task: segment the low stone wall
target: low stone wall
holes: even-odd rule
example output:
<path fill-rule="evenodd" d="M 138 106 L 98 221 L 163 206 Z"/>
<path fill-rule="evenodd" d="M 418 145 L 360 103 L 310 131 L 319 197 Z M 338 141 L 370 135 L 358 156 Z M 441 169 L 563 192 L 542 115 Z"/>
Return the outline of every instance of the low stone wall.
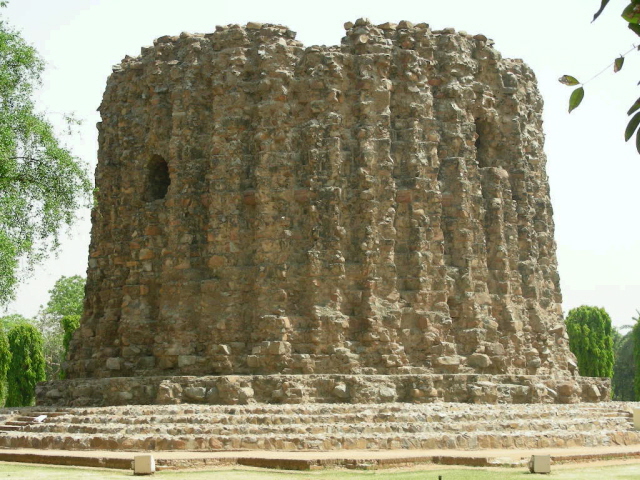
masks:
<path fill-rule="evenodd" d="M 604 378 L 576 377 L 561 378 L 529 375 L 436 374 L 380 375 L 337 375 L 180 376 L 166 377 L 118 377 L 95 379 L 76 379 L 45 382 L 38 385 L 36 392 L 38 405 L 75 406 L 93 406 L 139 404 L 168 404 L 191 403 L 234 405 L 257 403 L 275 404 L 300 403 L 383 403 L 394 402 L 427 403 L 435 402 L 496 403 L 571 403 L 608 401 L 611 393 L 610 379 Z"/>

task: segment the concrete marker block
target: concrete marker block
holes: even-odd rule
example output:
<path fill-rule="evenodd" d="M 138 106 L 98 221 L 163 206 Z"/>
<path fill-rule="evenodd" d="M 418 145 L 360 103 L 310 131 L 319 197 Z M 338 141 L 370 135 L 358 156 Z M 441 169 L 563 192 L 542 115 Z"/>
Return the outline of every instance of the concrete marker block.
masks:
<path fill-rule="evenodd" d="M 150 475 L 155 473 L 155 461 L 152 455 L 148 454 L 138 455 L 134 456 L 134 475 Z"/>
<path fill-rule="evenodd" d="M 551 472 L 550 465 L 551 460 L 549 455 L 532 455 L 532 456 L 529 462 L 529 470 L 531 473 L 548 474 Z"/>
<path fill-rule="evenodd" d="M 640 430 L 640 408 L 633 408 L 633 419 L 634 427 L 636 430 Z"/>

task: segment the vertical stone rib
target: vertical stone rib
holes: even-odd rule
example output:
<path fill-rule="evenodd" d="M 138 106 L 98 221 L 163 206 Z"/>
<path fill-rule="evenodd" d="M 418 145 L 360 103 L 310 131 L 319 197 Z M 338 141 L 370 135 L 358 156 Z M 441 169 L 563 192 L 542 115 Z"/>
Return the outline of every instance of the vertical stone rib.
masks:
<path fill-rule="evenodd" d="M 252 312 L 248 312 L 250 320 L 250 339 L 251 354 L 248 358 L 248 365 L 255 373 L 272 373 L 276 371 L 288 371 L 288 363 L 292 353 L 289 335 L 291 323 L 287 313 L 288 285 L 287 276 L 291 261 L 291 243 L 293 220 L 291 213 L 294 185 L 290 132 L 291 105 L 287 101 L 295 58 L 290 56 L 286 38 L 286 29 L 274 28 L 248 31 L 256 45 L 250 52 L 252 65 L 256 72 L 254 99 L 256 108 L 250 123 L 255 147 L 254 166 L 255 189 L 244 193 L 244 202 L 254 204 L 255 212 L 255 239 L 252 264 L 256 266 L 253 288 Z"/>
<path fill-rule="evenodd" d="M 208 156 L 207 169 L 204 175 L 207 185 L 207 192 L 216 192 L 212 195 L 202 194 L 207 208 L 206 253 L 207 274 L 201 283 L 200 320 L 203 339 L 206 344 L 205 355 L 208 369 L 214 373 L 229 373 L 233 371 L 247 371 L 246 361 L 250 328 L 248 314 L 251 285 L 248 283 L 253 269 L 252 252 L 254 212 L 252 205 L 246 203 L 244 193 L 251 190 L 255 184 L 254 169 L 254 157 L 249 150 L 251 131 L 247 129 L 249 117 L 244 107 L 252 91 L 250 82 L 245 81 L 245 77 L 252 77 L 251 67 L 248 63 L 249 38 L 242 29 L 231 28 L 208 36 L 212 51 L 209 74 L 211 95 L 210 112 L 211 135 L 204 154 Z"/>

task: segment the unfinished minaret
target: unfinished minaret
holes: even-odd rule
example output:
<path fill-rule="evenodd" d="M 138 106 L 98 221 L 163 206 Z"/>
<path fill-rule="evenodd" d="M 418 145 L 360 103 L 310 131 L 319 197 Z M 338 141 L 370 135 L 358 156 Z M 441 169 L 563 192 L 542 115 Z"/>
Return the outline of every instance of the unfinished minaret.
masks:
<path fill-rule="evenodd" d="M 374 26 L 362 19 L 347 27 L 341 46 L 303 46 L 287 27 L 265 24 L 218 27 L 215 33 L 160 37 L 137 58 L 126 57 L 109 78 L 102 104 L 94 215 L 84 316 L 72 342 L 65 383 L 58 383 L 49 400 L 76 404 L 198 401 L 216 403 L 322 401 L 406 401 L 555 402 L 598 401 L 609 397 L 607 380 L 579 378 L 563 326 L 552 214 L 543 148 L 542 103 L 533 72 L 521 60 L 503 59 L 486 37 L 405 22 Z"/>

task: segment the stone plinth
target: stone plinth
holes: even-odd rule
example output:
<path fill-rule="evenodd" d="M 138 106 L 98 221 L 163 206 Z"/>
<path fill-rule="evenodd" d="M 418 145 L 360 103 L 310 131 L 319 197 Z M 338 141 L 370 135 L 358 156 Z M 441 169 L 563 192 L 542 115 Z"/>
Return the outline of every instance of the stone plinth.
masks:
<path fill-rule="evenodd" d="M 395 402 L 418 403 L 455 402 L 503 404 L 600 402 L 610 400 L 611 393 L 608 379 L 582 377 L 574 380 L 568 379 L 559 380 L 550 376 L 459 374 L 351 375 L 276 375 L 255 376 L 116 377 L 96 379 L 78 379 L 48 382 L 37 389 L 37 403 L 41 405 L 76 406 L 146 404 L 179 404 L 184 403 L 203 404 L 244 405 L 257 403 L 272 404 L 329 403 L 391 403 Z"/>

